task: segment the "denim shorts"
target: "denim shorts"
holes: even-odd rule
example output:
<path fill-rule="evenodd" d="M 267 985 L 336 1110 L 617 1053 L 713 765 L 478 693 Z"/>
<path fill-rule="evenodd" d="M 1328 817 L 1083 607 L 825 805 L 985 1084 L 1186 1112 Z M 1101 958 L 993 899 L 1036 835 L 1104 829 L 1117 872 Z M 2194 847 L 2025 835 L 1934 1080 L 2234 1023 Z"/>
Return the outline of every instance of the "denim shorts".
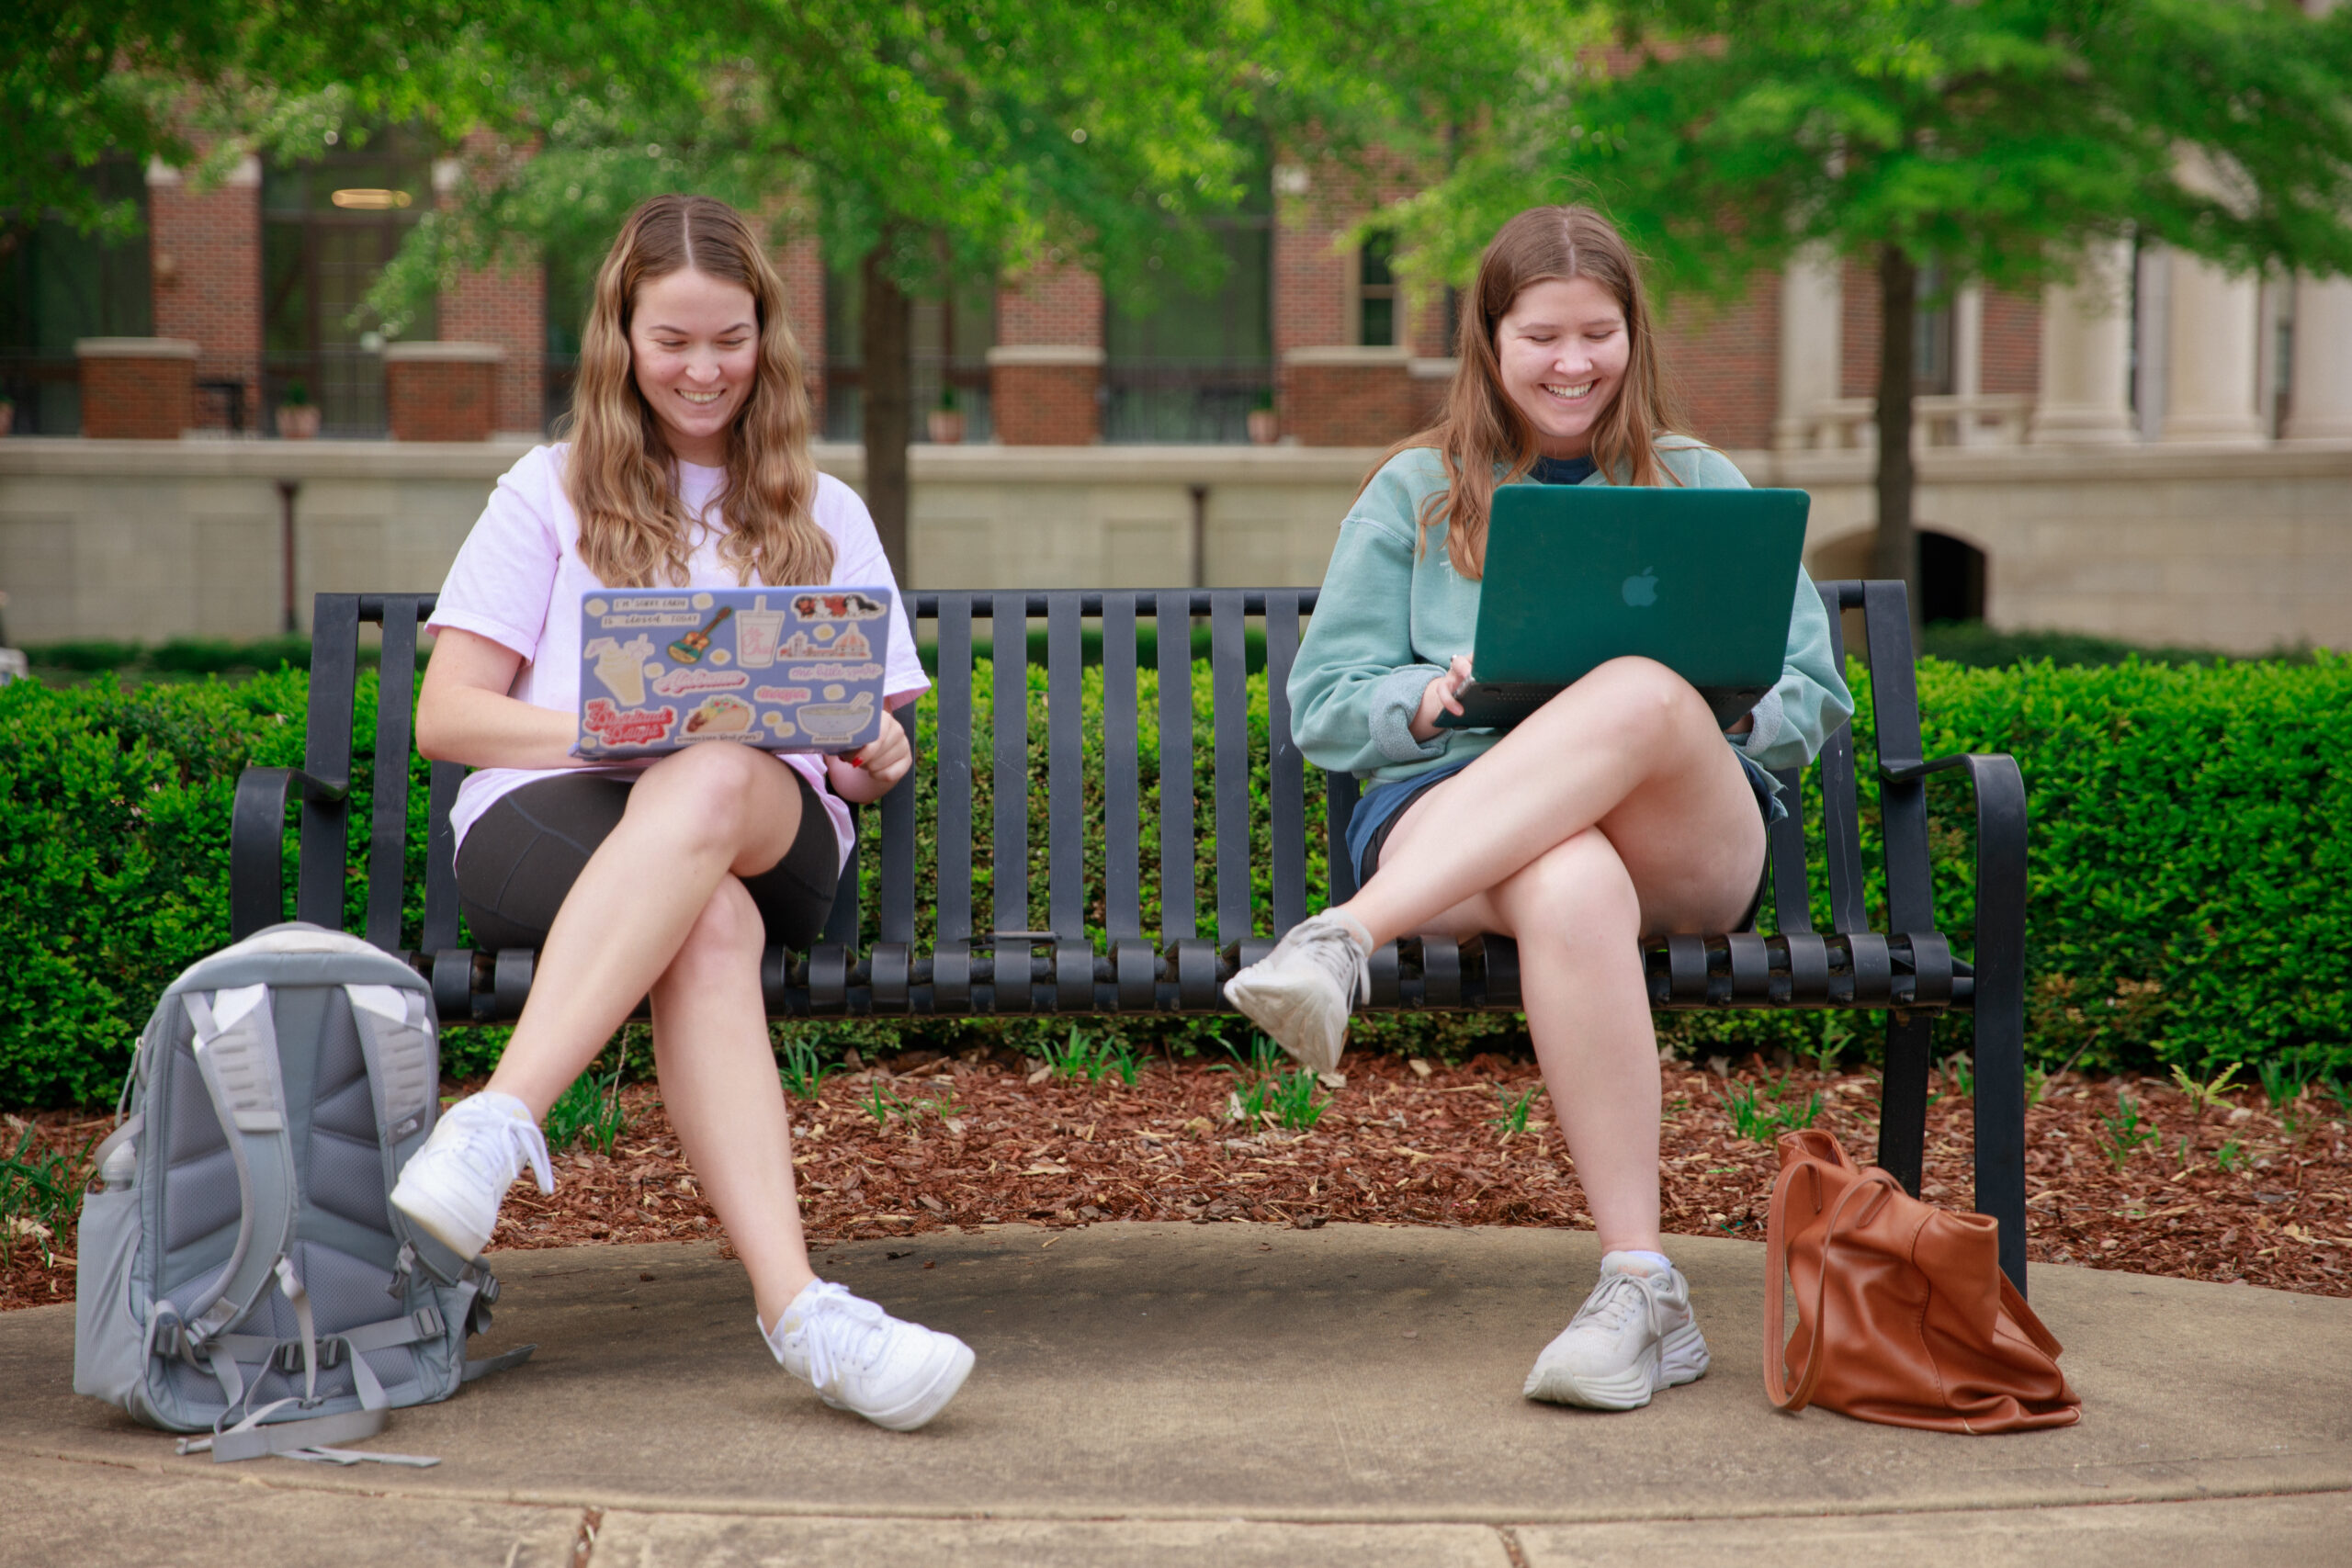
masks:
<path fill-rule="evenodd" d="M 1351 859 L 1357 868 L 1359 884 L 1369 879 L 1377 868 L 1379 854 L 1390 831 L 1413 802 L 1467 766 L 1476 758 L 1447 763 L 1408 779 L 1377 784 L 1363 792 L 1350 820 L 1346 843 Z M 1734 751 L 1752 789 L 1767 828 L 1786 817 L 1789 809 L 1770 773 L 1736 746 Z"/>

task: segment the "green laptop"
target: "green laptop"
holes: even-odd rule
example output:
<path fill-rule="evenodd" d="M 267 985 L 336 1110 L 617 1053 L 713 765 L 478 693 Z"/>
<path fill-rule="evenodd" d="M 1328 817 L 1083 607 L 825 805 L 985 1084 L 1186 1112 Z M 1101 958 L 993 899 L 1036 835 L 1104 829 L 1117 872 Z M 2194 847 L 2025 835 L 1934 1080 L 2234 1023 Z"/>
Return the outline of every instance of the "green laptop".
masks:
<path fill-rule="evenodd" d="M 1781 677 L 1809 506 L 1804 491 L 1516 484 L 1494 492 L 1470 682 L 1460 694 L 1464 714 L 1441 713 L 1438 724 L 1452 728 L 1509 728 L 1588 671 L 1613 658 L 1639 654 L 1666 664 L 1696 687 L 1725 727 L 1745 715 Z"/>

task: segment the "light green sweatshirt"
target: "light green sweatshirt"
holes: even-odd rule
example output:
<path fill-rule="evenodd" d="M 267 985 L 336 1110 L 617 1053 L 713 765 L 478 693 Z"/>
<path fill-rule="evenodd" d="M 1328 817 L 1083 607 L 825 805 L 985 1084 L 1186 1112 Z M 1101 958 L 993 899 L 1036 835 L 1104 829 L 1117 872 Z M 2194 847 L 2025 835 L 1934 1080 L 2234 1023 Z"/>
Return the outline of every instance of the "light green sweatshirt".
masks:
<path fill-rule="evenodd" d="M 1442 730 L 1424 744 L 1408 728 L 1428 682 L 1444 671 L 1451 656 L 1473 649 L 1481 583 L 1456 574 L 1446 551 L 1443 519 L 1429 528 L 1423 548 L 1415 552 L 1416 522 L 1423 498 L 1444 488 L 1443 468 L 1434 448 L 1415 448 L 1397 455 L 1373 478 L 1343 520 L 1319 597 L 1287 684 L 1295 735 L 1304 756 L 1327 771 L 1347 771 L 1380 783 L 1407 779 L 1447 761 L 1464 761 L 1497 741 L 1498 731 Z M 1827 616 L 1811 580 L 1799 568 L 1782 676 L 1753 710 L 1753 728 L 1731 742 L 1769 771 L 1808 763 L 1832 730 L 1851 716 L 1853 703 L 1831 656 Z M 1685 486 L 1746 489 L 1747 480 L 1723 454 L 1687 438 L 1668 436 L 1659 443 L 1660 460 Z M 1597 472 L 1585 484 L 1610 482 Z"/>

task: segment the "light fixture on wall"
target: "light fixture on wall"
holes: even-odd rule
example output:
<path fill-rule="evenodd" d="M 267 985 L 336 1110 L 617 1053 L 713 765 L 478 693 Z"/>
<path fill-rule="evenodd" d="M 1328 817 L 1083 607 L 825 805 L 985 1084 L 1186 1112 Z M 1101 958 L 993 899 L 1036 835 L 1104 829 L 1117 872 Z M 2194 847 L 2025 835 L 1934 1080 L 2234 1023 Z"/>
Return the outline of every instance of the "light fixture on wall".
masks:
<path fill-rule="evenodd" d="M 339 209 L 379 211 L 408 208 L 412 203 L 412 196 L 406 191 L 378 188 L 345 188 L 334 190 L 331 197 L 332 203 Z"/>

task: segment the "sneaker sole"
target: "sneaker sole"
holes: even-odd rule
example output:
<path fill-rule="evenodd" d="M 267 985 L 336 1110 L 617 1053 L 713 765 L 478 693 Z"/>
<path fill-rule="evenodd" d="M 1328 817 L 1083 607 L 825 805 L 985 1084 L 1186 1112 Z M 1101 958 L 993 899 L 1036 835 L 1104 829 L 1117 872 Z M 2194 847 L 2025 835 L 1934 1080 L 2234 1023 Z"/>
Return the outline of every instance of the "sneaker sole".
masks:
<path fill-rule="evenodd" d="M 1523 1390 L 1528 1398 L 1598 1410 L 1623 1411 L 1645 1407 L 1657 1392 L 1694 1382 L 1707 1371 L 1711 1361 L 1702 1335 L 1694 1322 L 1668 1334 L 1653 1363 L 1639 1362 L 1616 1378 L 1600 1378 L 1539 1369 Z"/>
<path fill-rule="evenodd" d="M 975 1365 L 975 1352 L 961 1341 L 956 1339 L 953 1351 L 921 1393 L 899 1406 L 880 1412 L 860 1411 L 856 1412 L 883 1428 L 897 1431 L 910 1431 L 921 1427 L 936 1416 L 959 1391 Z"/>
<path fill-rule="evenodd" d="M 1269 1036 L 1291 1057 L 1317 1073 L 1334 1071 L 1345 1049 L 1346 1031 L 1344 1023 L 1329 1044 L 1303 1038 L 1310 1032 L 1322 1033 L 1321 1030 L 1311 1030 L 1314 1010 L 1310 998 L 1288 990 L 1262 991 L 1238 976 L 1225 986 L 1225 998 Z"/>
<path fill-rule="evenodd" d="M 390 1198 L 391 1205 L 437 1242 L 469 1262 L 479 1258 L 486 1247 L 490 1235 L 472 1229 L 424 1194 L 401 1192 L 397 1185 Z"/>

